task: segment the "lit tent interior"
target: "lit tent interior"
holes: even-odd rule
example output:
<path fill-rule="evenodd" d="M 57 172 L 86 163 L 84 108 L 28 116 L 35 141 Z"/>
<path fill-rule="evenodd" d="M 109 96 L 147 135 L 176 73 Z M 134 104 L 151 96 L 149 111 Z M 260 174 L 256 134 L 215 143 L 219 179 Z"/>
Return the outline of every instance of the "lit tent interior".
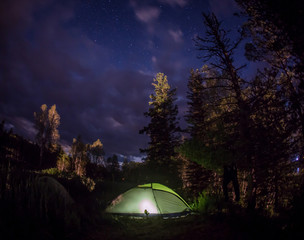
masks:
<path fill-rule="evenodd" d="M 117 215 L 122 215 L 138 217 L 153 216 L 160 216 L 164 218 L 179 217 L 187 215 L 191 212 L 191 209 L 184 199 L 171 189 L 161 184 L 157 183 L 148 183 L 150 184 L 139 185 L 131 189 L 120 195 L 107 207 L 106 212 Z"/>

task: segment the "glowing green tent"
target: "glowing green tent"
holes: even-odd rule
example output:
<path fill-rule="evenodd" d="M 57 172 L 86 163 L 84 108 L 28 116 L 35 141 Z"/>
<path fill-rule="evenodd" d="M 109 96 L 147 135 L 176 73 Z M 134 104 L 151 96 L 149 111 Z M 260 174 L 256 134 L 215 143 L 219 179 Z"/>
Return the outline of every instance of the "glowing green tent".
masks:
<path fill-rule="evenodd" d="M 114 214 L 123 215 L 136 216 L 140 217 L 149 216 L 155 216 L 159 215 L 163 217 L 176 217 L 183 216 L 188 214 L 192 211 L 189 206 L 182 197 L 175 192 L 171 189 L 161 184 L 157 183 L 148 183 L 150 184 L 139 185 L 136 187 L 131 189 L 120 195 L 115 199 L 114 199 L 110 205 L 106 210 L 106 212 Z"/>

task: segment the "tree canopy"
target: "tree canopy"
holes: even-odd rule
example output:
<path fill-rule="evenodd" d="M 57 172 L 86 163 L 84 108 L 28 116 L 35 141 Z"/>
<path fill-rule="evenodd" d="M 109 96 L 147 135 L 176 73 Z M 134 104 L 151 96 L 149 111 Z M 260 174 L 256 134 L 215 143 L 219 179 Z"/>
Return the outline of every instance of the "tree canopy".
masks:
<path fill-rule="evenodd" d="M 35 112 L 34 114 L 35 122 L 35 127 L 37 131 L 36 138 L 38 144 L 40 148 L 40 166 L 42 163 L 43 154 L 46 148 L 56 148 L 56 145 L 60 137 L 59 133 L 58 128 L 60 124 L 60 116 L 57 111 L 56 109 L 56 105 L 51 106 L 50 110 L 45 103 L 41 107 L 39 112 Z"/>

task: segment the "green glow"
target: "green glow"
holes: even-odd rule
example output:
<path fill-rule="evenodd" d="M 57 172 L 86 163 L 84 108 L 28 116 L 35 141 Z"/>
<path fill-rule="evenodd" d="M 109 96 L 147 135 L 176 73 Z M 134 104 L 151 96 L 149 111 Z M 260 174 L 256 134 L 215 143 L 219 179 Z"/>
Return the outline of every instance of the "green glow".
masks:
<path fill-rule="evenodd" d="M 191 209 L 189 205 L 185 202 L 181 196 L 168 187 L 159 183 L 147 183 L 149 184 L 138 185 L 139 188 L 151 188 L 157 190 L 159 190 L 172 193 L 173 194 L 181 199 L 188 208 Z"/>
<path fill-rule="evenodd" d="M 136 187 L 131 189 L 120 195 L 115 199 L 111 203 L 106 210 L 106 212 L 120 214 L 160 214 L 181 213 L 190 210 L 190 208 L 186 202 L 176 193 L 171 189 L 161 184 L 157 183 L 151 183 L 149 184 L 140 185 Z"/>
<path fill-rule="evenodd" d="M 164 191 L 169 192 L 179 197 L 181 197 L 178 194 L 171 189 L 161 184 L 157 183 L 150 183 L 148 184 L 138 185 L 138 187 L 143 188 L 151 188 L 156 190 L 160 190 Z"/>

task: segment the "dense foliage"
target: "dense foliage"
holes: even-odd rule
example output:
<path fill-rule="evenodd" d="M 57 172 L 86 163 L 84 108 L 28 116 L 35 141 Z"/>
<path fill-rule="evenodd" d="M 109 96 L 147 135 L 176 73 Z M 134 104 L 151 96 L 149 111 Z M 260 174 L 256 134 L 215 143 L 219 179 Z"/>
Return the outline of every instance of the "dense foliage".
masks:
<path fill-rule="evenodd" d="M 292 197 L 302 180 L 302 176 L 303 146 L 302 119 L 303 105 L 301 91 L 301 74 L 297 57 L 288 45 L 277 45 L 282 33 L 269 17 L 250 1 L 244 1 L 250 16 L 249 20 L 244 25 L 243 31 L 239 31 L 239 39 L 232 42 L 226 30 L 213 14 L 203 14 L 206 31 L 203 37 L 197 36 L 196 45 L 200 53 L 200 57 L 206 65 L 201 69 L 191 71 L 188 83 L 189 92 L 187 96 L 189 108 L 186 118 L 189 125 L 190 136 L 179 149 L 181 156 L 185 163 L 182 172 L 182 176 L 188 176 L 187 172 L 194 172 L 188 162 L 193 161 L 221 176 L 223 192 L 227 194 L 227 184 L 232 180 L 234 187 L 234 192 L 229 191 L 234 195 L 236 201 L 241 190 L 241 203 L 251 209 L 259 208 L 273 213 L 288 208 L 292 205 Z M 246 45 L 245 54 L 249 60 L 268 62 L 264 69 L 259 69 L 252 79 L 241 77 L 240 71 L 245 66 L 236 66 L 234 59 L 235 52 L 241 42 L 250 37 L 254 40 Z M 191 180 L 184 178 L 184 185 L 203 185 L 198 178 Z M 209 184 L 210 195 L 214 192 L 213 187 Z M 209 179 L 216 179 L 214 175 L 210 174 Z"/>

